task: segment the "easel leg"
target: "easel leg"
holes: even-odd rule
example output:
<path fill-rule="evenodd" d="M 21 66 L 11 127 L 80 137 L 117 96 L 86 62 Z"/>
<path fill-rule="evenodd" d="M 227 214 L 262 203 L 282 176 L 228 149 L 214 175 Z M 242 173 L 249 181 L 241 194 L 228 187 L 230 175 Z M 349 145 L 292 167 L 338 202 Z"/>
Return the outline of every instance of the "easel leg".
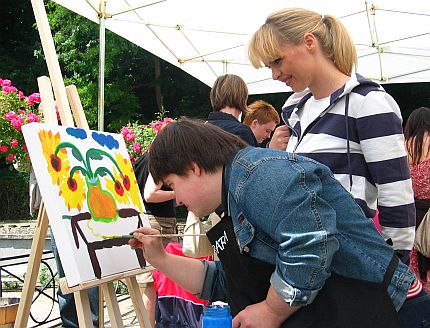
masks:
<path fill-rule="evenodd" d="M 74 295 L 77 313 L 79 325 L 81 327 L 93 327 L 93 325 L 89 300 L 88 294 L 88 290 L 82 290 L 74 292 Z"/>
<path fill-rule="evenodd" d="M 104 283 L 100 286 L 106 299 L 106 305 L 107 307 L 112 328 L 119 328 L 123 327 L 123 324 L 121 315 L 118 302 L 113 284 L 112 282 L 107 282 L 109 283 Z"/>
<path fill-rule="evenodd" d="M 99 328 L 103 328 L 104 326 L 104 302 L 103 293 L 101 288 L 99 288 L 99 324 Z"/>
<path fill-rule="evenodd" d="M 129 294 L 132 300 L 135 310 L 135 313 L 139 323 L 140 327 L 150 328 L 152 327 L 149 321 L 148 317 L 142 298 L 139 287 L 137 282 L 136 277 L 125 278 L 129 293 Z"/>
<path fill-rule="evenodd" d="M 23 328 L 27 327 L 28 318 L 29 318 L 32 301 L 38 275 L 42 256 L 49 224 L 45 208 L 42 201 L 39 210 L 37 222 L 28 263 L 27 272 L 25 276 L 20 302 L 18 307 L 17 318 L 14 325 L 15 328 Z"/>

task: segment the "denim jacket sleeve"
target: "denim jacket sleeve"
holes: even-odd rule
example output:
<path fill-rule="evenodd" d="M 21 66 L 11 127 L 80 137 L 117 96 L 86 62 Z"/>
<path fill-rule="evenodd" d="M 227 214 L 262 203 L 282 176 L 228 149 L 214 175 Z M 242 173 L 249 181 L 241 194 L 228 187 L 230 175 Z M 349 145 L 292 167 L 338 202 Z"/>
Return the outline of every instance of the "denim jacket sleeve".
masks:
<path fill-rule="evenodd" d="M 335 179 L 327 168 L 310 160 L 278 159 L 268 160 L 266 157 L 265 161 L 251 163 L 247 163 L 240 168 L 241 172 L 232 170 L 233 193 L 231 193 L 231 215 L 236 216 L 243 215 L 254 228 L 273 239 L 278 246 L 273 257 L 276 268 L 271 278 L 271 284 L 282 298 L 291 306 L 307 305 L 312 302 L 330 274 L 330 267 L 334 253 L 340 248 L 336 235 L 336 211 L 320 196 L 328 190 L 323 190 L 323 179 Z M 271 257 L 264 253 L 264 245 L 254 238 L 249 245 L 255 257 L 265 260 Z M 269 177 L 276 172 L 276 177 Z"/>
<path fill-rule="evenodd" d="M 226 301 L 226 287 L 225 274 L 222 265 L 219 261 L 210 261 L 202 260 L 205 267 L 205 275 L 201 293 L 197 296 L 202 299 L 206 300 L 210 302 L 219 301 Z"/>

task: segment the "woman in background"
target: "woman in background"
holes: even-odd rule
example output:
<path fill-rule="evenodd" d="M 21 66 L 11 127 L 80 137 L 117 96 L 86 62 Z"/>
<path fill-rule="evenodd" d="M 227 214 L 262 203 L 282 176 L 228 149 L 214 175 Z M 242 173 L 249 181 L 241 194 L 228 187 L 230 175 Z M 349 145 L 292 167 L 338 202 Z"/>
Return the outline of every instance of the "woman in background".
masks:
<path fill-rule="evenodd" d="M 416 227 L 418 227 L 430 206 L 430 108 L 426 107 L 420 107 L 411 113 L 407 121 L 405 128 L 406 149 L 408 154 L 408 161 L 410 168 L 415 201 L 416 213 Z M 429 294 L 430 290 L 430 259 L 421 254 L 414 249 L 411 256 L 411 262 L 410 267 L 416 274 L 420 278 L 424 288 Z"/>
<path fill-rule="evenodd" d="M 409 264 L 409 255 L 413 246 L 415 226 L 415 211 L 413 193 L 404 142 L 401 112 L 393 98 L 378 84 L 355 73 L 357 58 L 355 46 L 345 26 L 335 17 L 300 8 L 286 8 L 271 14 L 251 38 L 248 51 L 250 61 L 254 67 L 268 66 L 272 72 L 272 78 L 286 84 L 295 92 L 285 103 L 281 116 L 286 124 L 275 129 L 268 148 L 279 149 L 309 157 L 328 166 L 336 178 L 353 196 L 370 220 L 374 217 L 378 208 L 382 235 L 405 264 Z"/>

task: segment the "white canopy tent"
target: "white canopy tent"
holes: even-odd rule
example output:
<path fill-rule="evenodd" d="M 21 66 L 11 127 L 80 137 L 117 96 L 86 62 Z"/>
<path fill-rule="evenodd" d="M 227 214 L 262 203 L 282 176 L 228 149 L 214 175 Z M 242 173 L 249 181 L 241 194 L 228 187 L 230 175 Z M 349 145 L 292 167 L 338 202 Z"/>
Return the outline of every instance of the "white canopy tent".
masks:
<path fill-rule="evenodd" d="M 305 7 L 323 14 L 331 14 L 339 17 L 349 30 L 356 45 L 359 59 L 357 71 L 367 77 L 383 83 L 422 82 L 430 82 L 430 2 L 419 0 L 329 0 L 325 1 L 315 0 L 216 0 L 99 0 L 53 0 L 67 8 L 100 24 L 100 59 L 99 122 L 103 122 L 103 91 L 104 31 L 105 27 L 161 58 L 180 68 L 211 87 L 218 76 L 227 73 L 237 74 L 246 81 L 250 94 L 260 94 L 291 91 L 284 84 L 271 79 L 271 72 L 267 69 L 254 69 L 247 60 L 246 45 L 252 33 L 262 24 L 270 13 L 285 7 Z"/>

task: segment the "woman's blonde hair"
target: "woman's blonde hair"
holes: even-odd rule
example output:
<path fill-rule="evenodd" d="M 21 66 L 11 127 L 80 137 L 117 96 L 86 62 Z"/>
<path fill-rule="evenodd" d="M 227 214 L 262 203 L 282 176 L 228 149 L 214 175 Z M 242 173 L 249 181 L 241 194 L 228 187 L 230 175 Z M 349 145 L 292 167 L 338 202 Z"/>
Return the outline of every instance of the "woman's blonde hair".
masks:
<path fill-rule="evenodd" d="M 357 64 L 357 55 L 354 43 L 346 28 L 336 17 L 329 15 L 322 16 L 314 11 L 300 8 L 287 8 L 278 11 L 272 14 L 267 18 L 265 23 L 255 32 L 250 41 L 248 47 L 248 56 L 251 63 L 255 68 L 261 67 L 277 59 L 283 57 L 279 46 L 283 43 L 295 45 L 299 45 L 303 43 L 305 33 L 312 33 L 316 38 L 322 51 L 334 64 L 338 70 L 345 74 L 350 76 L 352 73 L 353 66 Z"/>

